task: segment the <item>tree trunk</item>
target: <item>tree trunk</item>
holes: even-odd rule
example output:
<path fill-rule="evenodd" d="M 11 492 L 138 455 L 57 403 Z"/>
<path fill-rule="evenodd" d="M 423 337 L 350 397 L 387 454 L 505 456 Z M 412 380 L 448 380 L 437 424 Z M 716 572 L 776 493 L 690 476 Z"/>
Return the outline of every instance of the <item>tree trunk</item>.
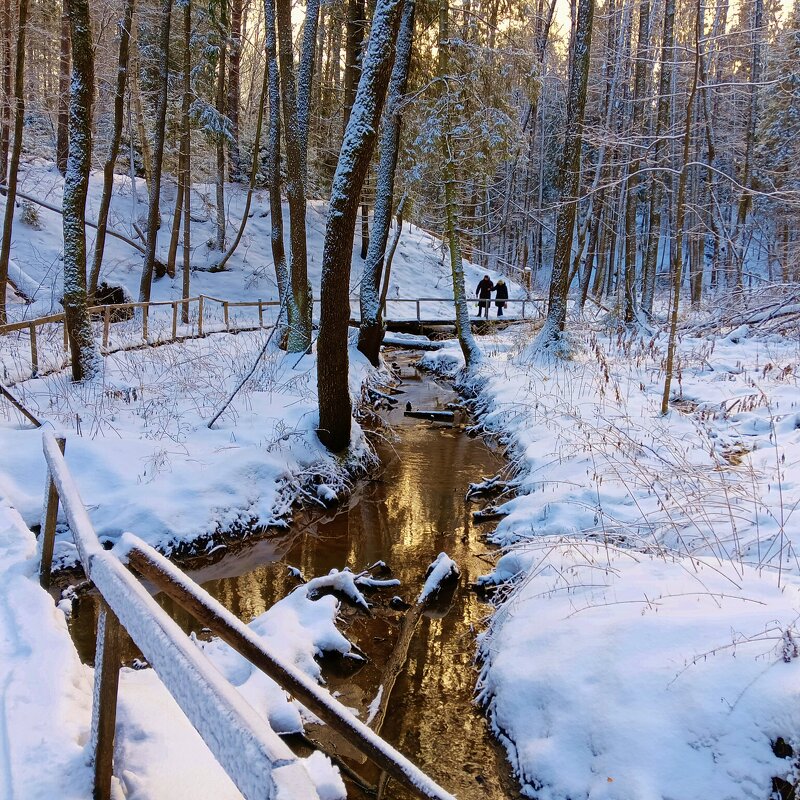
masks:
<path fill-rule="evenodd" d="M 444 187 L 445 221 L 449 250 L 454 299 L 457 337 L 465 360 L 465 370 L 470 371 L 481 358 L 481 353 L 473 337 L 466 293 L 457 211 L 456 174 L 451 140 L 452 124 L 450 112 L 451 99 L 446 95 L 444 116 L 442 123 L 441 147 L 443 160 L 442 177 Z M 449 58 L 449 11 L 448 0 L 439 0 L 438 75 L 443 82 L 443 90 L 445 94 L 450 93 L 448 84 L 450 65 Z"/>
<path fill-rule="evenodd" d="M 114 171 L 120 145 L 123 124 L 124 104 L 128 72 L 130 37 L 133 19 L 135 0 L 126 0 L 123 19 L 119 26 L 120 39 L 116 86 L 114 98 L 114 110 L 113 125 L 108 155 L 104 167 L 103 189 L 98 217 L 97 235 L 95 241 L 93 260 L 89 283 L 89 296 L 93 297 L 97 289 L 103 259 L 108 217 L 113 189 Z M 130 190 L 135 191 L 133 184 Z"/>
<path fill-rule="evenodd" d="M 11 112 L 12 36 L 11 0 L 2 0 L 2 37 L 2 105 L 0 109 L 0 191 L 4 194 L 7 178 Z"/>
<path fill-rule="evenodd" d="M 283 237 L 284 229 L 282 208 L 280 162 L 280 122 L 281 118 L 280 99 L 280 80 L 277 59 L 275 0 L 265 0 L 266 56 L 265 70 L 268 76 L 269 119 L 268 138 L 268 171 L 271 229 L 271 247 L 276 275 L 276 281 L 281 305 L 277 322 L 279 337 L 282 346 L 286 346 L 284 327 L 289 308 L 293 301 L 291 281 L 286 261 Z"/>
<path fill-rule="evenodd" d="M 311 290 L 307 274 L 306 209 L 305 185 L 293 57 L 292 39 L 291 0 L 277 0 L 276 4 L 279 47 L 280 71 L 286 153 L 287 197 L 289 207 L 291 252 L 290 264 L 292 299 L 288 307 L 289 326 L 288 339 L 289 352 L 305 352 L 311 346 L 311 323 L 312 305 Z"/>
<path fill-rule="evenodd" d="M 62 6 L 60 42 L 59 82 L 58 105 L 58 116 L 56 150 L 56 165 L 63 177 L 66 171 L 68 148 L 69 103 L 70 87 L 70 62 L 71 58 L 69 20 L 67 5 L 68 0 L 63 0 Z"/>
<path fill-rule="evenodd" d="M 318 434 L 320 440 L 329 450 L 337 452 L 346 448 L 350 442 L 351 406 L 349 387 L 348 326 L 350 313 L 348 299 L 353 240 L 361 190 L 370 162 L 381 112 L 389 81 L 403 0 L 377 0 L 369 41 L 355 100 L 346 131 L 332 187 L 322 262 L 320 329 L 318 344 L 317 381 L 320 414 Z"/>
<path fill-rule="evenodd" d="M 92 378 L 100 368 L 100 359 L 94 340 L 88 313 L 86 286 L 86 242 L 84 218 L 91 162 L 91 126 L 94 83 L 94 57 L 88 0 L 69 0 L 68 4 L 73 48 L 73 64 L 72 87 L 69 114 L 69 143 L 67 167 L 63 193 L 64 281 L 64 307 L 71 354 L 72 377 L 75 382 Z"/>
<path fill-rule="evenodd" d="M 675 57 L 674 48 L 675 0 L 666 0 L 664 17 L 659 86 L 659 96 L 654 147 L 654 161 L 657 168 L 663 168 L 669 142 L 666 135 L 670 127 L 672 87 L 672 77 Z M 641 308 L 647 316 L 652 316 L 661 228 L 664 185 L 669 175 L 656 173 L 651 182 L 649 217 L 650 224 L 643 263 L 642 295 Z"/>
<path fill-rule="evenodd" d="M 738 290 L 742 288 L 742 278 L 746 253 L 746 248 L 744 243 L 746 222 L 752 203 L 752 176 L 753 154 L 758 120 L 759 88 L 762 78 L 762 64 L 761 51 L 763 16 L 763 0 L 753 0 L 753 15 L 751 32 L 752 46 L 752 56 L 749 86 L 750 99 L 748 107 L 748 117 L 746 133 L 745 156 L 739 183 L 743 187 L 737 208 L 737 216 L 733 239 L 733 249 L 735 276 L 735 284 Z"/>
<path fill-rule="evenodd" d="M 216 211 L 216 248 L 218 252 L 224 253 L 226 244 L 226 229 L 225 196 L 224 184 L 225 180 L 225 137 L 218 131 L 215 137 L 216 170 L 215 177 Z M 221 13 L 221 19 L 217 24 L 219 40 L 219 55 L 217 67 L 217 81 L 215 103 L 216 110 L 220 118 L 224 116 L 226 109 L 226 100 L 225 87 L 227 52 L 228 23 L 227 18 L 227 2 L 222 2 L 219 6 Z"/>
<path fill-rule="evenodd" d="M 182 286 L 182 296 L 185 301 L 190 295 L 191 222 L 191 127 L 189 113 L 191 98 L 191 45 L 192 17 L 191 0 L 184 0 L 183 5 L 184 24 L 183 33 L 184 54 L 183 69 L 183 92 L 181 114 L 182 131 L 181 140 L 181 149 L 183 157 L 183 221 L 182 249 L 183 253 Z M 184 303 L 182 309 L 182 323 L 189 324 L 189 310 L 188 303 Z"/>
<path fill-rule="evenodd" d="M 227 116 L 230 121 L 232 137 L 228 144 L 230 176 L 232 181 L 238 181 L 243 177 L 239 143 L 240 72 L 242 43 L 242 23 L 243 5 L 242 0 L 231 0 L 231 19 L 229 43 L 227 100 Z"/>
<path fill-rule="evenodd" d="M 387 103 L 382 127 L 372 235 L 367 253 L 360 289 L 360 324 L 358 348 L 374 366 L 378 366 L 380 346 L 383 338 L 382 316 L 379 294 L 391 219 L 396 167 L 398 161 L 401 125 L 400 104 L 405 93 L 411 57 L 415 10 L 415 0 L 405 0 L 397 43 L 396 56 L 389 85 Z"/>
<path fill-rule="evenodd" d="M 159 219 L 160 186 L 164 147 L 169 74 L 168 65 L 172 0 L 162 0 L 159 52 L 159 92 L 155 124 L 153 160 L 153 171 L 150 184 L 146 252 L 140 287 L 140 301 L 149 303 L 156 256 L 156 250 Z"/>
<path fill-rule="evenodd" d="M 547 318 L 539 340 L 544 346 L 559 338 L 565 326 L 571 252 L 579 191 L 582 132 L 587 90 L 594 8 L 594 0 L 579 0 L 577 15 L 576 31 L 567 104 L 567 127 L 563 152 L 560 164 L 562 175 L 562 183 L 556 225 L 556 240 L 549 297 Z"/>
<path fill-rule="evenodd" d="M 25 58 L 28 9 L 28 0 L 19 0 L 18 11 L 18 30 L 16 48 L 16 56 L 14 90 L 14 137 L 9 171 L 5 213 L 0 251 L 0 325 L 7 322 L 6 297 L 13 218 L 16 199 L 18 169 L 21 154 L 25 106 L 24 97 Z"/>
<path fill-rule="evenodd" d="M 631 132 L 634 137 L 642 140 L 633 142 L 633 155 L 628 174 L 625 219 L 625 287 L 624 320 L 626 324 L 633 323 L 635 316 L 635 287 L 637 263 L 637 216 L 640 157 L 644 137 L 643 124 L 646 80 L 649 61 L 650 8 L 648 0 L 641 0 L 638 30 Z"/>
<path fill-rule="evenodd" d="M 683 161 L 678 183 L 676 210 L 675 246 L 672 256 L 672 268 L 673 278 L 672 301 L 668 344 L 665 369 L 665 380 L 661 408 L 662 415 L 668 414 L 671 382 L 674 365 L 674 357 L 677 334 L 677 326 L 683 263 L 683 233 L 686 211 L 686 187 L 692 134 L 693 108 L 699 80 L 700 66 L 700 44 L 702 32 L 701 0 L 697 0 L 695 27 L 695 53 L 693 79 L 686 107 L 686 119 L 683 140 Z"/>

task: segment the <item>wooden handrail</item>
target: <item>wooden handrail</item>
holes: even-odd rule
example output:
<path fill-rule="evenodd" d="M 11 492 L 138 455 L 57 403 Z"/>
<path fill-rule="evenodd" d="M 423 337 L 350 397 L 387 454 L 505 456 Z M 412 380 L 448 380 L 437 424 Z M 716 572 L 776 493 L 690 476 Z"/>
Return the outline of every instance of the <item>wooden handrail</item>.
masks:
<path fill-rule="evenodd" d="M 192 582 L 172 563 L 136 536 L 126 532 L 120 542 L 120 553 L 136 571 L 187 611 L 197 620 L 296 698 L 353 746 L 419 797 L 440 800 L 453 800 L 452 796 L 440 787 L 354 715 L 331 695 L 294 666 L 269 652 L 262 639 L 204 590 Z"/>
<path fill-rule="evenodd" d="M 284 792 L 290 783 L 293 797 L 313 799 L 319 797 L 310 777 L 301 763 L 288 747 L 207 660 L 114 554 L 104 550 L 95 534 L 57 441 L 51 432 L 45 431 L 42 444 L 50 478 L 56 489 L 54 510 L 48 500 L 47 516 L 55 516 L 60 498 L 69 523 L 85 573 L 99 591 L 113 615 L 127 631 L 226 772 L 248 800 L 275 800 L 280 784 Z M 118 661 L 112 671 L 107 662 L 108 624 L 115 622 L 104 613 L 98 645 L 101 668 L 96 670 L 92 731 L 95 774 L 94 797 L 99 800 L 109 799 L 114 726 L 107 723 L 116 705 Z"/>
<path fill-rule="evenodd" d="M 103 603 L 99 619 L 91 738 L 95 775 L 94 799 L 109 800 L 119 671 L 119 626 L 126 630 L 210 749 L 247 800 L 274 800 L 286 797 L 313 800 L 319 796 L 303 764 L 269 726 L 211 664 L 124 565 L 121 558 L 158 589 L 166 593 L 313 712 L 392 777 L 402 783 L 418 797 L 434 800 L 455 800 L 451 796 L 295 666 L 270 653 L 264 641 L 164 557 L 133 534 L 125 533 L 113 551 L 104 550 L 94 531 L 63 455 L 64 440 L 44 431 L 43 448 L 48 470 L 48 495 L 40 581 L 48 586 L 50 562 L 44 563 L 46 549 L 51 550 L 59 501 L 63 505 L 84 571 L 100 593 Z"/>

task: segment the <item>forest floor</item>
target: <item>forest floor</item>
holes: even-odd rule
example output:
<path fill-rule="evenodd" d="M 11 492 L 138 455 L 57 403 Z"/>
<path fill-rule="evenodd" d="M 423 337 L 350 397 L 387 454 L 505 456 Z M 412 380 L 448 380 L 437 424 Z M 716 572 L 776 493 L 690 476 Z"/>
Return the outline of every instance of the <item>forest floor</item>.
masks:
<path fill-rule="evenodd" d="M 477 692 L 528 796 L 540 798 L 768 798 L 775 778 L 793 782 L 800 741 L 800 684 L 797 621 L 800 616 L 800 533 L 793 517 L 800 498 L 799 337 L 734 329 L 682 338 L 671 413 L 659 415 L 665 344 L 664 336 L 619 334 L 599 320 L 571 320 L 571 355 L 548 360 L 529 349 L 533 331 L 527 324 L 479 340 L 485 358 L 470 386 L 479 428 L 505 445 L 514 497 L 502 505 L 507 514 L 490 536 L 505 552 L 484 583 L 496 588 L 497 610 L 477 646 L 482 666 Z M 316 502 L 347 493 L 354 474 L 372 458 L 360 427 L 354 427 L 352 461 L 344 465 L 321 450 L 314 435 L 316 408 L 314 356 L 290 357 L 270 346 L 253 378 L 211 431 L 205 424 L 258 354 L 268 333 L 257 331 L 107 355 L 98 381 L 74 387 L 63 371 L 15 384 L 17 393 L 50 425 L 68 433 L 66 457 L 99 535 L 113 542 L 128 529 L 168 551 L 210 542 L 213 532 L 284 522 L 294 500 Z M 40 521 L 45 473 L 40 436 L 4 405 L 0 409 L 0 796 L 14 798 L 87 798 L 91 777 L 85 763 L 93 671 L 79 663 L 66 628 L 67 600 L 57 608 L 37 584 L 34 527 Z M 124 670 L 117 797 L 237 797 L 237 793 L 148 670 Z M 286 655 L 319 678 L 314 655 L 329 646 L 344 652 L 350 647 L 335 630 L 335 603 L 309 600 L 299 592 L 251 624 L 287 645 Z M 16 276 L 37 292 L 32 306 L 15 303 L 16 317 L 58 310 L 59 217 L 42 211 L 38 232 L 15 239 Z M 270 282 L 267 223 L 256 214 L 248 243 L 228 274 L 196 273 L 195 289 L 232 299 L 252 297 Z M 412 230 L 396 274 L 398 294 L 447 294 L 446 271 L 432 237 Z M 299 725 L 300 713 L 225 650 L 208 648 L 216 663 L 280 731 Z M 324 798 L 342 797 L 343 786 L 330 763 L 316 755 L 308 766 Z M 455 343 L 424 357 L 425 365 L 459 379 L 461 353 Z M 113 245 L 114 275 L 131 290 L 139 260 Z M 27 178 L 53 203 L 59 180 L 42 165 L 29 165 Z M 352 350 L 350 388 L 356 397 L 373 370 Z M 178 298 L 181 282 L 162 279 L 154 296 Z M 69 538 L 62 530 L 56 549 L 61 564 L 73 559 Z M 154 715 L 164 722 L 156 732 L 148 722 Z M 470 266 L 470 282 L 483 272 Z"/>

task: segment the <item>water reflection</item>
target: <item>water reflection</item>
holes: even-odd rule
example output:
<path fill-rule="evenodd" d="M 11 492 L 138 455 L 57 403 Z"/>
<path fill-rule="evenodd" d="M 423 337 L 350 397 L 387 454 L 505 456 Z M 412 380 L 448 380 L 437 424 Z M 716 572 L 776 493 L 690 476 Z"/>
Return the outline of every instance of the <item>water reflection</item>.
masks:
<path fill-rule="evenodd" d="M 488 559 L 464 497 L 468 482 L 497 473 L 502 461 L 481 442 L 452 429 L 402 417 L 402 409 L 388 414 L 401 433 L 397 441 L 384 447 L 382 475 L 365 485 L 350 510 L 298 530 L 281 539 L 258 543 L 252 550 L 194 574 L 195 579 L 242 620 L 249 621 L 297 586 L 286 565 L 296 566 L 309 578 L 347 565 L 356 570 L 383 559 L 401 581 L 399 589 L 373 595 L 373 617 L 342 607 L 348 634 L 371 659 L 356 675 L 328 675 L 329 688 L 341 693 L 344 702 L 364 713 L 386 677 L 383 673 L 401 635 L 404 613 L 389 606 L 389 596 L 395 592 L 411 603 L 421 590 L 425 567 L 443 550 L 459 564 L 463 574 L 448 611 L 423 615 L 409 644 L 406 663 L 394 686 L 381 734 L 462 800 L 508 797 L 516 793 L 510 781 L 502 778 L 509 770 L 487 733 L 483 717 L 471 704 L 475 675 L 473 659 L 475 635 L 489 609 L 467 587 L 488 568 Z M 401 408 L 408 399 L 415 408 L 441 408 L 454 397 L 448 388 L 429 380 L 407 380 Z M 91 658 L 95 609 L 82 601 L 74 619 L 75 639 L 84 658 Z M 350 763 L 375 784 L 380 776 L 327 731 L 316 730 L 311 733 L 350 758 Z M 158 600 L 185 630 L 197 630 L 196 623 L 164 597 Z M 391 783 L 382 796 L 387 799 L 407 797 L 401 788 Z"/>

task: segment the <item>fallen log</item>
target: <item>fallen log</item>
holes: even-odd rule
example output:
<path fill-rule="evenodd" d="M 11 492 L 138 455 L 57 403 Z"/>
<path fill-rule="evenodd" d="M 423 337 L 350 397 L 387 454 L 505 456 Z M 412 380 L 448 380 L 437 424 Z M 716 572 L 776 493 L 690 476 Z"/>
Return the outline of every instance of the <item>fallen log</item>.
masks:
<path fill-rule="evenodd" d="M 496 506 L 488 506 L 486 508 L 473 512 L 473 522 L 485 522 L 500 519 L 508 516 L 509 512 L 502 509 Z"/>

